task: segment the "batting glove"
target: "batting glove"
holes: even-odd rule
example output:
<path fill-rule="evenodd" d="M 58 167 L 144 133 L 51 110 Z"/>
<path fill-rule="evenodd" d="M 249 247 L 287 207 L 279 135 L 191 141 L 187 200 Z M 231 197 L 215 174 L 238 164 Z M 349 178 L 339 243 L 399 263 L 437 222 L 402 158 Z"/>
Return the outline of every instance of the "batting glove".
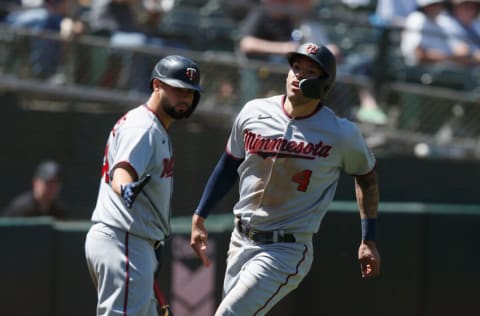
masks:
<path fill-rule="evenodd" d="M 162 316 L 173 316 L 173 314 L 171 310 L 169 305 L 165 305 L 161 307 Z"/>
<path fill-rule="evenodd" d="M 125 185 L 121 185 L 121 195 L 127 208 L 131 208 L 136 198 L 145 185 L 150 181 L 151 176 L 148 173 L 146 176 L 137 181 L 129 183 Z"/>

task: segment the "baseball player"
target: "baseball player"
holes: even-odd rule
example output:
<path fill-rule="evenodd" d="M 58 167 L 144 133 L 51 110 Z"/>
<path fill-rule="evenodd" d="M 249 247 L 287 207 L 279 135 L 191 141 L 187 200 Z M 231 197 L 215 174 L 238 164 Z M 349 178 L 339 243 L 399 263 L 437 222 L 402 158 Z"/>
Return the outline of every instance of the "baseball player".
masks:
<path fill-rule="evenodd" d="M 234 184 L 239 177 L 239 198 L 233 209 L 235 217 L 235 228 L 231 235 L 224 282 L 223 299 L 216 312 L 215 316 L 238 315 L 264 315 L 279 301 L 298 286 L 310 269 L 313 259 L 312 235 L 316 233 L 334 195 L 341 170 L 355 177 L 356 196 L 361 216 L 362 236 L 358 252 L 361 268 L 361 275 L 365 278 L 377 276 L 380 271 L 380 257 L 375 245 L 375 237 L 378 200 L 378 187 L 375 170 L 375 160 L 356 125 L 349 121 L 338 117 L 322 102 L 334 83 L 336 72 L 335 56 L 324 46 L 306 42 L 295 52 L 288 53 L 287 58 L 291 66 L 286 79 L 286 94 L 248 101 L 236 118 L 223 155 L 211 175 L 192 220 L 191 246 L 206 266 L 210 264 L 207 254 L 207 233 L 204 222 L 213 207 Z"/>
<path fill-rule="evenodd" d="M 157 315 L 157 309 L 153 281 L 158 263 L 156 252 L 171 232 L 170 224 L 171 212 L 170 207 L 173 185 L 173 158 L 171 142 L 167 130 L 173 121 L 189 117 L 197 106 L 200 98 L 200 72 L 196 63 L 182 56 L 172 55 L 163 58 L 155 65 L 151 77 L 152 92 L 147 102 L 129 111 L 118 121 L 110 132 L 106 147 L 97 203 L 91 218 L 93 224 L 87 234 L 85 245 L 87 264 L 98 295 L 97 315 L 132 315 L 144 316 Z"/>

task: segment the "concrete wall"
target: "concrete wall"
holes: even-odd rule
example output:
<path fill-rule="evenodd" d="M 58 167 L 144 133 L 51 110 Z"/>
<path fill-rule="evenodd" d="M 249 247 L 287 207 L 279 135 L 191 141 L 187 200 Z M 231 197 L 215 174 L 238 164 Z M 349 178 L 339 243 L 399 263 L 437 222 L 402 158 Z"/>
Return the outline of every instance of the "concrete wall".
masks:
<path fill-rule="evenodd" d="M 476 300 L 480 291 L 480 255 L 479 248 L 480 206 L 438 205 L 407 203 L 384 203 L 379 220 L 378 247 L 382 256 L 382 275 L 379 279 L 366 281 L 361 279 L 358 261 L 356 257 L 360 230 L 358 215 L 353 202 L 335 202 L 315 238 L 315 259 L 311 272 L 297 290 L 289 295 L 269 314 L 279 316 L 301 315 L 378 316 L 467 316 L 480 314 L 480 306 Z M 73 316 L 94 315 L 96 298 L 86 267 L 84 256 L 84 237 L 90 224 L 86 222 L 59 223 L 46 219 L 5 219 L 0 219 L 0 245 L 4 255 L 0 263 L 2 315 Z M 211 254 L 214 264 L 211 269 L 203 268 L 189 247 L 189 229 L 190 217 L 173 218 L 174 237 L 167 242 L 159 281 L 171 303 L 176 316 L 211 316 L 221 296 L 225 258 L 232 221 L 230 214 L 212 216 L 208 221 Z"/>

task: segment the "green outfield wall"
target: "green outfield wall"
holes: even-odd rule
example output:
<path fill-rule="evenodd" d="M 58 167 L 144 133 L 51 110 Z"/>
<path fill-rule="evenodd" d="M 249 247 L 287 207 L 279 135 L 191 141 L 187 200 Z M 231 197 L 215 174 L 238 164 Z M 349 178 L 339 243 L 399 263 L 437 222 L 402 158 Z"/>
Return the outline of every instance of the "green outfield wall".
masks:
<path fill-rule="evenodd" d="M 480 205 L 427 204 L 411 203 L 382 203 L 378 226 L 378 247 L 382 256 L 382 275 L 378 279 L 366 281 L 361 279 L 359 265 L 356 259 L 360 228 L 355 202 L 339 202 L 334 202 L 315 238 L 315 259 L 311 272 L 297 290 L 291 294 L 272 311 L 269 315 L 362 316 L 461 316 L 480 315 L 478 296 L 480 292 L 480 233 Z M 95 292 L 88 275 L 84 257 L 84 238 L 90 223 L 84 221 L 57 222 L 48 218 L 20 219 L 1 218 L 0 223 L 0 243 L 3 253 L 0 268 L 2 315 L 29 316 L 82 316 L 95 314 Z M 210 269 L 202 267 L 189 246 L 190 216 L 173 218 L 173 236 L 166 244 L 159 281 L 172 305 L 176 316 L 211 316 L 220 299 L 228 240 L 232 224 L 232 216 L 228 214 L 211 215 L 206 224 L 210 232 L 210 254 L 214 263 Z"/>

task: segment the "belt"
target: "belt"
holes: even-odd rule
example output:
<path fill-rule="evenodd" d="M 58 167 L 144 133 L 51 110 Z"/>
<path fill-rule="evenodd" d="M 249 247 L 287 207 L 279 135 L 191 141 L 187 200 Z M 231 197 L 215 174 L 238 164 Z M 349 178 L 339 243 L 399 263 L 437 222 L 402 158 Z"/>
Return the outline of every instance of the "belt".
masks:
<path fill-rule="evenodd" d="M 154 249 L 157 249 L 161 247 L 162 245 L 163 247 L 164 242 L 160 240 L 155 240 L 154 239 L 153 244 Z"/>
<path fill-rule="evenodd" d="M 250 229 L 249 225 L 243 221 L 237 216 L 237 227 L 240 233 L 244 234 L 248 238 L 255 242 L 263 244 L 268 244 L 282 242 L 291 243 L 295 243 L 296 241 L 294 234 L 290 233 L 286 233 L 282 230 L 268 231 L 257 231 Z"/>

